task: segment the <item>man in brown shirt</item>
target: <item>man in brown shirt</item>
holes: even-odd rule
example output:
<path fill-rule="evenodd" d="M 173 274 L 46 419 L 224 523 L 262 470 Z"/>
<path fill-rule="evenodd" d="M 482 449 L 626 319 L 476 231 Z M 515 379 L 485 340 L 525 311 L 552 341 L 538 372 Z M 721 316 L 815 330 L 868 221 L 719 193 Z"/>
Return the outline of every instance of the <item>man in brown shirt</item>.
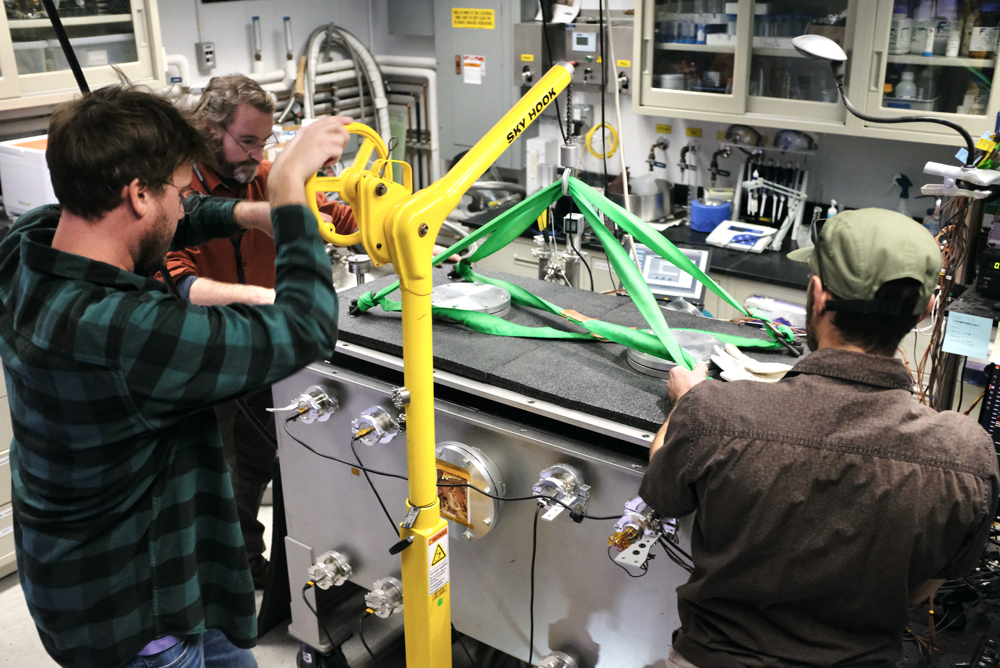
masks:
<path fill-rule="evenodd" d="M 272 140 L 274 105 L 269 95 L 253 80 L 239 74 L 212 78 L 192 116 L 208 145 L 211 161 L 193 164 L 191 188 L 206 195 L 252 201 L 267 201 L 267 182 L 272 163 L 263 159 L 265 145 Z M 269 304 L 274 302 L 276 248 L 272 237 L 258 230 L 250 230 L 226 239 L 216 239 L 202 245 L 167 254 L 166 266 L 184 298 L 198 305 L 245 304 Z M 265 438 L 238 408 L 235 400 L 219 405 L 216 409 L 233 483 L 239 518 L 255 587 L 264 587 L 269 562 L 264 558 L 264 526 L 257 519 L 263 494 L 273 475 L 277 453 L 275 441 Z M 274 433 L 274 416 L 265 409 L 273 405 L 270 387 L 243 397 L 244 402 L 259 424 Z M 338 233 L 349 234 L 357 228 L 351 209 L 343 204 L 329 202 L 319 194 L 320 211 L 331 218 Z"/>
<path fill-rule="evenodd" d="M 940 251 L 930 234 L 914 221 L 894 212 L 870 209 L 844 212 L 813 231 L 815 247 L 794 252 L 792 258 L 808 261 L 812 272 L 807 294 L 807 339 L 812 352 L 777 383 L 704 381 L 706 367 L 672 372 L 668 387 L 675 408 L 655 440 L 639 494 L 664 517 L 680 517 L 696 511 L 691 542 L 695 569 L 688 583 L 677 589 L 681 624 L 667 662 L 673 668 L 712 668 L 818 666 L 887 666 L 897 661 L 910 607 L 924 601 L 946 580 L 967 574 L 979 560 L 997 510 L 1000 481 L 992 440 L 976 423 L 951 411 L 938 413 L 912 399 L 913 380 L 901 361 L 892 358 L 902 337 L 930 312 L 940 267 Z"/>

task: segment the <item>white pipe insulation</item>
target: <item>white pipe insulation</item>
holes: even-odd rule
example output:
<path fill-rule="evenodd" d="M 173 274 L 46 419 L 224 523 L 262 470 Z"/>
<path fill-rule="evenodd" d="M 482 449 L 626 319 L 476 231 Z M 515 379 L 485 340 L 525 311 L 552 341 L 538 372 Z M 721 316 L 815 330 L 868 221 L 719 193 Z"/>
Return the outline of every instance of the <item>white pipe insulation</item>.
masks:
<path fill-rule="evenodd" d="M 381 69 L 383 73 L 395 77 L 420 79 L 426 81 L 428 86 L 428 107 L 427 114 L 431 139 L 431 181 L 437 181 L 441 175 L 441 166 L 439 136 L 440 132 L 438 116 L 436 82 L 436 71 L 431 69 L 421 69 L 384 64 Z"/>
<path fill-rule="evenodd" d="M 190 70 L 190 65 L 188 59 L 184 56 L 177 53 L 172 55 L 167 55 L 165 59 L 165 63 L 167 67 L 173 66 L 177 68 L 181 81 L 180 86 L 185 89 L 190 88 L 191 81 Z"/>
<path fill-rule="evenodd" d="M 386 97 L 384 84 L 379 67 L 370 51 L 362 42 L 346 31 L 340 31 L 340 36 L 360 58 L 367 71 L 373 89 L 374 103 L 378 120 L 378 125 L 381 130 L 383 141 L 389 142 L 391 135 L 388 113 L 388 101 Z"/>
<path fill-rule="evenodd" d="M 437 63 L 436 58 L 424 57 L 413 57 L 386 55 L 378 55 L 374 57 L 378 63 L 382 65 L 396 66 L 412 68 L 435 69 L 436 71 Z"/>

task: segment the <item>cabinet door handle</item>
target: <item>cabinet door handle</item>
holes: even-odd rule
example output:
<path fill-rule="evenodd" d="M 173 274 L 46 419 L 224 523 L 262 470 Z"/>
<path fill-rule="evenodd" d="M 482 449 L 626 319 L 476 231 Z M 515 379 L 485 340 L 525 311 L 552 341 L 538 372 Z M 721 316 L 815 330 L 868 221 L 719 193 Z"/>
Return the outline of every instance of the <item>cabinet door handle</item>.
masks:
<path fill-rule="evenodd" d="M 650 74 L 648 64 L 649 63 L 648 52 L 650 48 L 650 40 L 647 38 L 643 38 L 643 45 L 641 51 L 641 58 L 640 69 L 643 74 Z"/>
<path fill-rule="evenodd" d="M 148 47 L 148 38 L 145 15 L 145 10 L 140 7 L 136 9 L 136 13 L 141 32 L 138 47 Z"/>
<path fill-rule="evenodd" d="M 870 92 L 880 92 L 878 87 L 881 80 L 880 74 L 882 67 L 882 58 L 883 52 L 879 50 L 873 51 L 872 68 L 870 74 Z"/>

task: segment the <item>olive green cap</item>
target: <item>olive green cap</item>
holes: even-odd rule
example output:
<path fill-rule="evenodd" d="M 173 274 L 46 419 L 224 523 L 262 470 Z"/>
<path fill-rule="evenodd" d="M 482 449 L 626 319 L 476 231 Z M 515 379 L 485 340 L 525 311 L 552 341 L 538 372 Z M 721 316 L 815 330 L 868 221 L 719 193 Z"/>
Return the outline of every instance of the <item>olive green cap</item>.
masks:
<path fill-rule="evenodd" d="M 920 295 L 913 314 L 921 314 L 926 307 L 938 284 L 941 267 L 941 256 L 939 247 L 933 236 L 920 224 L 900 213 L 883 209 L 869 208 L 842 212 L 824 223 L 821 230 L 820 247 L 822 251 L 823 278 L 827 289 L 843 300 L 873 301 L 877 291 L 884 283 L 903 278 L 911 278 L 921 283 Z M 795 250 L 787 255 L 794 261 L 807 262 L 813 275 L 820 275 L 815 249 L 811 247 Z"/>

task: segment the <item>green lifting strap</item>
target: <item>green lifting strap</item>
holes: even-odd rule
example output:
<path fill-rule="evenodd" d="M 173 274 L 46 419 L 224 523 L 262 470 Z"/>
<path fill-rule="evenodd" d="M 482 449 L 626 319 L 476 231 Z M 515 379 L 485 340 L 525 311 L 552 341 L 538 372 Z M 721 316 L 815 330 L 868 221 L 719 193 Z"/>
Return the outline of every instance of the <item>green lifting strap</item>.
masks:
<path fill-rule="evenodd" d="M 759 318 L 771 326 L 772 341 L 707 332 L 724 342 L 747 348 L 778 349 L 785 345 L 774 338 L 776 333 L 789 341 L 795 340 L 790 328 L 773 324 L 763 313 L 749 313 L 723 289 L 695 265 L 669 241 L 643 221 L 605 198 L 576 178 L 569 178 L 569 194 L 582 212 L 604 248 L 610 262 L 652 331 L 648 332 L 589 318 L 573 311 L 569 311 L 536 296 L 520 286 L 473 272 L 471 263 L 490 256 L 523 234 L 551 204 L 561 196 L 561 182 L 552 183 L 433 258 L 435 267 L 452 255 L 464 250 L 484 237 L 489 237 L 473 254 L 456 266 L 457 273 L 467 280 L 494 285 L 507 290 L 515 304 L 538 309 L 563 317 L 588 332 L 568 332 L 548 327 L 531 327 L 515 324 L 493 315 L 447 308 L 432 307 L 432 316 L 450 319 L 482 333 L 512 337 L 614 342 L 660 358 L 672 360 L 688 369 L 694 368 L 695 360 L 680 348 L 670 331 L 661 309 L 638 270 L 604 223 L 602 213 L 649 247 L 706 286 L 741 313 Z M 387 298 L 400 287 L 397 281 L 376 293 L 366 292 L 357 300 L 356 309 L 363 313 L 377 305 L 388 311 L 401 311 L 401 303 Z"/>

